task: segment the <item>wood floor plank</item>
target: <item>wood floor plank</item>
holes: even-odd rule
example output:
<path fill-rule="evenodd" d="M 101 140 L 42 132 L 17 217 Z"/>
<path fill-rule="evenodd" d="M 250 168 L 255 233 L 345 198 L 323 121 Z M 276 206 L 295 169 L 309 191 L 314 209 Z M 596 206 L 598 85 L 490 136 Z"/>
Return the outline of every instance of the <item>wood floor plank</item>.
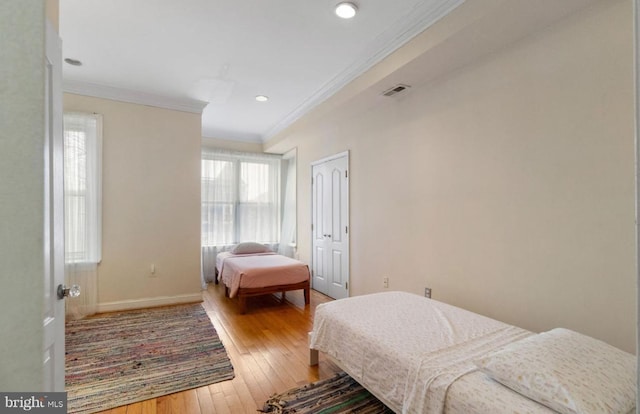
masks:
<path fill-rule="evenodd" d="M 156 409 L 157 403 L 156 399 L 152 399 L 150 400 L 146 400 L 141 402 L 142 407 L 142 411 L 141 414 L 157 414 L 157 410 Z"/>
<path fill-rule="evenodd" d="M 156 404 L 157 414 L 167 414 L 171 413 L 170 408 L 170 403 L 167 396 L 163 396 L 155 398 L 156 402 Z"/>
<path fill-rule="evenodd" d="M 200 409 L 197 393 L 197 389 L 192 389 L 186 391 L 182 393 L 184 396 L 184 402 L 185 412 L 198 412 Z"/>
<path fill-rule="evenodd" d="M 244 408 L 242 402 L 239 397 L 235 390 L 231 381 L 225 381 L 221 383 L 222 391 L 226 401 L 227 405 L 232 413 L 240 413 L 244 412 Z"/>
<path fill-rule="evenodd" d="M 271 395 L 304 384 L 333 376 L 340 369 L 321 355 L 319 366 L 308 367 L 308 333 L 311 329 L 316 305 L 332 300 L 316 291 L 311 290 L 311 304 L 305 306 L 302 292 L 288 292 L 284 302 L 271 295 L 249 298 L 246 314 L 240 314 L 237 301 L 224 297 L 224 288 L 219 285 L 210 284 L 203 294 L 203 305 L 228 353 L 234 367 L 235 379 L 152 399 L 106 411 L 100 414 L 222 414 L 255 413 Z"/>
<path fill-rule="evenodd" d="M 185 401 L 187 395 L 189 391 L 184 391 L 186 392 L 181 392 L 168 395 L 169 405 L 169 412 L 174 413 L 187 412 Z"/>
<path fill-rule="evenodd" d="M 216 412 L 213 403 L 211 395 L 209 391 L 208 387 L 201 387 L 196 390 L 198 400 L 199 408 L 199 412 L 204 413 L 210 413 L 215 414 Z"/>
<path fill-rule="evenodd" d="M 140 403 L 136 403 L 125 406 L 126 410 L 126 414 L 142 414 L 142 402 L 138 402 Z"/>
<path fill-rule="evenodd" d="M 215 409 L 216 414 L 232 414 L 232 412 L 227 404 L 224 394 L 219 384 L 214 384 L 209 386 L 211 394 L 211 398 Z"/>
<path fill-rule="evenodd" d="M 235 381 L 231 381 L 234 391 L 240 400 L 243 406 L 245 413 L 256 413 L 257 406 L 246 384 L 242 378 Z"/>

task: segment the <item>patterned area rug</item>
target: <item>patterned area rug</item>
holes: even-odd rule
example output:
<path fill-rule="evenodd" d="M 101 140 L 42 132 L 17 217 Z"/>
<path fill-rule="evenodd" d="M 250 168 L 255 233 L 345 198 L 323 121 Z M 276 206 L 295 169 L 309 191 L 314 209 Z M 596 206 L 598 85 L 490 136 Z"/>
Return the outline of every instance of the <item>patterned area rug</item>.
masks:
<path fill-rule="evenodd" d="M 226 352 L 208 316 L 200 303 L 170 307 L 138 310 L 106 314 L 75 321 L 68 321 L 66 325 L 66 386 L 69 413 L 92 413 L 233 378 L 233 368 Z"/>
<path fill-rule="evenodd" d="M 313 383 L 272 396 L 265 404 L 261 412 L 279 414 L 338 414 L 347 413 L 370 414 L 393 414 L 392 410 L 387 407 L 349 376 L 345 373 L 339 373 L 335 377 Z"/>

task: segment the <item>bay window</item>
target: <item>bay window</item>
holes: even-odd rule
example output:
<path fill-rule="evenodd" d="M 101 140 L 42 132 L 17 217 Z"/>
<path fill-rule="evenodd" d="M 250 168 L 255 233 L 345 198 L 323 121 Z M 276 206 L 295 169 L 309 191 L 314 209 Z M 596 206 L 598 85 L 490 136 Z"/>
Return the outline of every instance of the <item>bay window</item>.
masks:
<path fill-rule="evenodd" d="M 202 246 L 222 248 L 246 241 L 251 241 L 275 245 L 279 242 L 281 227 L 281 191 L 280 156 L 265 154 L 237 153 L 219 150 L 204 150 L 202 160 Z"/>

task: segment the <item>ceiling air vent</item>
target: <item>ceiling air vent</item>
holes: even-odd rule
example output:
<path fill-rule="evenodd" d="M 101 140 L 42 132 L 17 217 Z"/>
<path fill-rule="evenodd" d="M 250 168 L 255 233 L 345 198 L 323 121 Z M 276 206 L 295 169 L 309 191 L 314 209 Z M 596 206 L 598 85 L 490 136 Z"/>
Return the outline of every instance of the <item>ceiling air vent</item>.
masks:
<path fill-rule="evenodd" d="M 392 96 L 402 92 L 407 89 L 411 87 L 410 86 L 405 84 L 398 84 L 383 92 L 382 95 L 387 96 Z"/>

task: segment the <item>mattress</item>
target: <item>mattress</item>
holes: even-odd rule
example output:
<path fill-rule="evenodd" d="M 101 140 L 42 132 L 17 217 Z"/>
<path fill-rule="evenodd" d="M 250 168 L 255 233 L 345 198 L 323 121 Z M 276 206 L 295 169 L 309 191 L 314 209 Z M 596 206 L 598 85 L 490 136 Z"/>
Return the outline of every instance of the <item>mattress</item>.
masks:
<path fill-rule="evenodd" d="M 253 253 L 243 254 L 235 254 L 228 251 L 225 252 L 221 252 L 216 255 L 216 268 L 217 274 L 220 274 L 223 267 L 224 259 L 231 257 L 257 256 L 255 255 L 274 255 L 278 253 L 272 252 Z"/>
<path fill-rule="evenodd" d="M 403 292 L 387 292 L 354 297 L 319 305 L 316 309 L 313 329 L 310 340 L 311 348 L 324 352 L 337 362 L 340 367 L 397 413 L 514 413 L 549 414 L 553 411 L 508 389 L 479 372 L 472 361 L 492 350 L 531 335 L 531 332 L 444 303 Z"/>
<path fill-rule="evenodd" d="M 229 290 L 229 297 L 234 297 L 240 288 L 253 289 L 302 283 L 309 280 L 310 276 L 308 266 L 302 262 L 288 257 L 273 253 L 265 254 L 239 255 L 225 256 L 221 266 L 220 277 L 222 281 Z"/>
<path fill-rule="evenodd" d="M 233 256 L 233 253 L 229 252 L 221 252 L 216 255 L 216 275 L 220 274 L 220 272 L 223 266 L 224 260 L 228 257 Z"/>

